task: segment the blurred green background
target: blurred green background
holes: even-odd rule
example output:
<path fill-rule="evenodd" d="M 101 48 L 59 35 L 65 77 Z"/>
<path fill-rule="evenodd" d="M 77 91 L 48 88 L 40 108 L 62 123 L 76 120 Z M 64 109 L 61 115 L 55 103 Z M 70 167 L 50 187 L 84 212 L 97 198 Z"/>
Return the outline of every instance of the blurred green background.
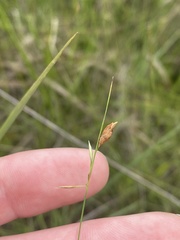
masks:
<path fill-rule="evenodd" d="M 1 0 L 0 7 L 0 124 L 4 122 L 16 102 L 16 99 L 20 99 L 64 44 L 75 32 L 79 33 L 50 72 L 44 82 L 28 103 L 28 113 L 23 112 L 18 118 L 0 143 L 0 156 L 30 149 L 61 147 L 85 147 L 89 139 L 94 147 L 102 119 L 111 79 L 114 75 L 114 86 L 106 123 L 118 121 L 118 125 L 111 140 L 100 150 L 110 158 L 110 178 L 108 184 L 100 193 L 88 200 L 85 213 L 85 219 L 98 218 L 108 216 L 124 215 L 148 211 L 163 211 L 178 213 L 180 209 L 180 178 L 179 169 L 180 149 L 179 145 L 180 139 L 180 76 L 179 72 L 180 60 L 178 53 L 180 50 L 179 9 L 178 1 L 146 0 L 142 1 L 122 0 L 89 0 L 47 1 L 17 0 L 11 1 Z M 0 232 L 1 236 L 47 228 L 79 221 L 82 203 L 49 212 L 33 218 L 16 220 L 1 227 Z"/>

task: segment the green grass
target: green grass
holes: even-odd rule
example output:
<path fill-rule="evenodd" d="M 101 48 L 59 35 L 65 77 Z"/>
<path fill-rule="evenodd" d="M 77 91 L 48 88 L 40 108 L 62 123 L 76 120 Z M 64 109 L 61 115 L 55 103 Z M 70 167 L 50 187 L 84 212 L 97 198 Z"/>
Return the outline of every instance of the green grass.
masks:
<path fill-rule="evenodd" d="M 155 211 L 180 212 L 180 185 L 179 166 L 180 152 L 179 148 L 180 134 L 179 111 L 180 101 L 179 94 L 180 85 L 179 62 L 178 53 L 180 49 L 179 39 L 180 35 L 178 13 L 178 3 L 174 1 L 112 1 L 61 1 L 9 1 L 1 0 L 0 9 L 0 36 L 1 40 L 0 49 L 0 87 L 4 92 L 0 91 L 0 120 L 1 126 L 13 108 L 15 99 L 20 99 L 35 81 L 68 39 L 76 32 L 80 32 L 64 52 L 57 64 L 52 68 L 45 80 L 27 104 L 26 112 L 21 113 L 0 143 L 0 156 L 15 152 L 30 149 L 71 146 L 76 147 L 86 146 L 89 139 L 93 147 L 96 141 L 112 76 L 114 76 L 114 86 L 106 122 L 119 121 L 118 125 L 111 141 L 100 150 L 110 157 L 111 172 L 109 182 L 102 192 L 87 201 L 85 212 L 85 219 L 127 214 L 148 211 Z M 0 230 L 0 235 L 6 235 L 46 228 L 79 221 L 82 203 L 56 210 L 34 218 L 17 220 L 3 226 Z"/>

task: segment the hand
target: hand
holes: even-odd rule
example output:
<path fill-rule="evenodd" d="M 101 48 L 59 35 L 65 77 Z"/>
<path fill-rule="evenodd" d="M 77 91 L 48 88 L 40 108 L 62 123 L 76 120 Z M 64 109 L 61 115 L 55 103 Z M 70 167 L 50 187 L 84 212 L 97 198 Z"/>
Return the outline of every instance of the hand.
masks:
<path fill-rule="evenodd" d="M 38 150 L 22 152 L 0 158 L 0 224 L 4 224 L 17 218 L 34 216 L 58 207 L 74 203 L 83 200 L 85 189 L 81 188 L 68 189 L 56 188 L 56 186 L 71 185 L 81 185 L 86 183 L 89 170 L 89 154 L 87 149 L 63 148 L 61 149 L 52 149 Z M 180 217 L 174 214 L 154 212 L 155 213 L 147 213 L 118 217 L 107 218 L 83 222 L 81 236 L 81 240 L 133 240 L 176 240 L 180 239 Z M 20 235 L 1 237 L 0 240 L 77 240 L 77 234 L 79 223 Z M 96 193 L 106 184 L 108 177 L 108 165 L 104 155 L 98 152 L 96 158 L 89 188 L 88 197 Z"/>

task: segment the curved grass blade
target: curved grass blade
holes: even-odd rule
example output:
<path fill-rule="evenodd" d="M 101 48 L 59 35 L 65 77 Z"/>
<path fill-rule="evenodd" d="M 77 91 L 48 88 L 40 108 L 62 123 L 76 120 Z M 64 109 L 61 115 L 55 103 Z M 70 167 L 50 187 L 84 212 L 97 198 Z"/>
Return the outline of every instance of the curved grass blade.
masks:
<path fill-rule="evenodd" d="M 29 89 L 19 102 L 14 108 L 0 129 L 0 140 L 2 139 L 11 126 L 23 109 L 31 97 L 37 89 L 44 79 L 50 70 L 54 65 L 62 54 L 65 49 L 71 42 L 75 37 L 77 34 L 76 32 L 66 43 L 63 47 L 49 64 L 40 75 L 34 83 Z"/>

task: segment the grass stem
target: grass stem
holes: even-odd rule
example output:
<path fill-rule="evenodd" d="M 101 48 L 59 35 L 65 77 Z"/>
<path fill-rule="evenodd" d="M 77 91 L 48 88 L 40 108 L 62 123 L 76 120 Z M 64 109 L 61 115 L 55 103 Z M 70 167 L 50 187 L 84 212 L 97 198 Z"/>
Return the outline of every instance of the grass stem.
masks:
<path fill-rule="evenodd" d="M 86 185 L 85 193 L 83 203 L 81 212 L 80 221 L 78 232 L 78 240 L 80 240 L 82 225 L 84 213 L 88 191 L 91 177 L 94 165 L 96 155 L 99 148 L 99 141 L 103 130 L 106 117 L 109 105 L 112 89 L 113 84 L 113 80 L 112 79 L 111 84 L 109 90 L 108 96 L 107 98 L 106 105 L 103 118 L 101 124 L 99 133 L 96 144 L 95 149 L 93 152 L 92 149 L 90 142 L 88 142 L 89 149 L 90 161 L 90 169 L 88 175 L 88 179 Z"/>

